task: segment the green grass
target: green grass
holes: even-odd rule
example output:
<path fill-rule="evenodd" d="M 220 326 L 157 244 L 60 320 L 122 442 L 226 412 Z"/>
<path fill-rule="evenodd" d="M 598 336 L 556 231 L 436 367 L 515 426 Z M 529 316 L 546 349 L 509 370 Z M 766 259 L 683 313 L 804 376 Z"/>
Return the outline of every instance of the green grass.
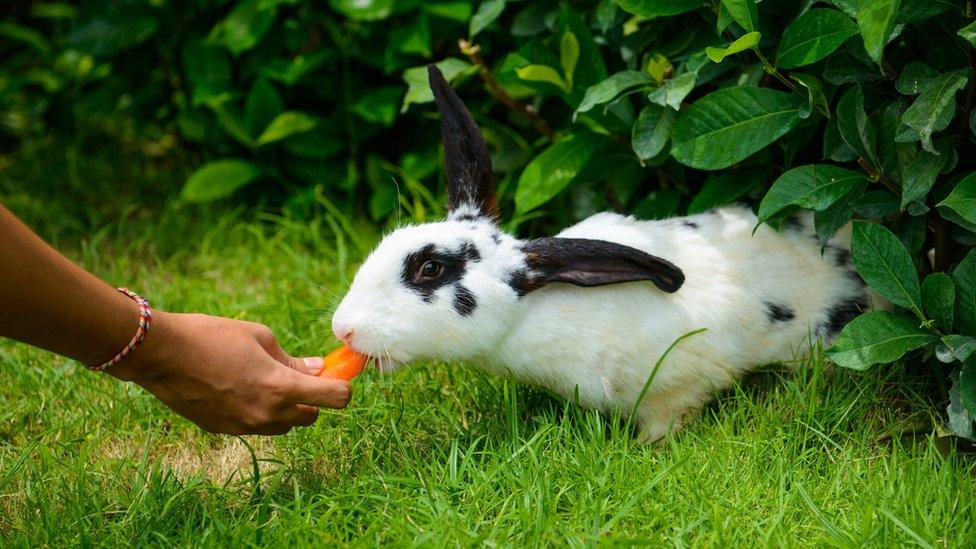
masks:
<path fill-rule="evenodd" d="M 773 545 L 966 546 L 976 537 L 975 467 L 971 457 L 931 433 L 940 419 L 931 380 L 904 366 L 861 373 L 827 369 L 817 356 L 795 373 L 771 367 L 753 376 L 706 408 L 700 420 L 660 445 L 638 446 L 620 421 L 577 409 L 542 392 L 456 365 L 419 364 L 387 376 L 371 370 L 355 381 L 355 399 L 347 410 L 323 413 L 316 425 L 276 438 L 211 436 L 173 414 L 140 389 L 88 371 L 67 360 L 11 342 L 0 342 L 0 545 L 9 546 L 80 544 L 277 545 L 294 544 L 498 545 L 589 544 L 607 540 L 686 546 Z M 332 345 L 328 320 L 361 254 L 354 242 L 322 211 L 301 222 L 260 213 L 263 209 L 198 208 L 169 203 L 147 207 L 181 178 L 181 166 L 132 162 L 117 171 L 105 168 L 111 155 L 67 162 L 51 147 L 6 158 L 0 171 L 0 199 L 80 263 L 111 282 L 137 288 L 162 309 L 213 313 L 267 323 L 293 354 L 315 354 Z M 122 180 L 151 181 L 157 192 L 140 196 L 136 183 L 108 195 Z M 375 229 L 358 236 L 367 242 L 377 238 Z"/>

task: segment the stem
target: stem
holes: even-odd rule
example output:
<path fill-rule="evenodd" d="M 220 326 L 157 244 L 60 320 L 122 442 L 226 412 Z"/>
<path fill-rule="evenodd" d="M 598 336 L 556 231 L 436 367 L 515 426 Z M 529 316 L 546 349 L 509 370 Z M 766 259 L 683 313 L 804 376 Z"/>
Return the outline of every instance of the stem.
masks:
<path fill-rule="evenodd" d="M 787 78 L 772 65 L 759 50 L 758 48 L 754 48 L 754 50 L 766 72 L 776 78 L 791 90 L 797 93 L 797 87 L 792 81 Z"/>
<path fill-rule="evenodd" d="M 949 224 L 933 210 L 929 213 L 927 221 L 934 234 L 934 255 L 933 268 L 934 272 L 944 272 L 948 270 L 950 263 L 950 253 L 951 241 L 949 231 Z"/>
<path fill-rule="evenodd" d="M 460 50 L 477 66 L 481 78 L 489 88 L 491 94 L 509 109 L 528 119 L 536 130 L 546 136 L 550 142 L 554 140 L 555 133 L 545 119 L 531 105 L 518 101 L 510 96 L 494 76 L 488 66 L 480 55 L 480 46 L 471 43 L 464 39 L 458 41 Z"/>
<path fill-rule="evenodd" d="M 880 182 L 893 193 L 900 197 L 902 193 L 900 188 L 891 181 L 881 170 L 876 167 L 868 160 L 862 157 L 858 159 L 858 163 L 868 174 L 871 180 Z"/>

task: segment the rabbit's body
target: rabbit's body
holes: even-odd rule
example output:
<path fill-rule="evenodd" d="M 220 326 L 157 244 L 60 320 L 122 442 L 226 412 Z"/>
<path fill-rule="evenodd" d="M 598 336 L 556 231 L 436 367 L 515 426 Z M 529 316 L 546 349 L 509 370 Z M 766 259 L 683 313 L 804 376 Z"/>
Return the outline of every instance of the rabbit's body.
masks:
<path fill-rule="evenodd" d="M 434 66 L 430 80 L 441 114 L 449 213 L 445 221 L 401 228 L 388 235 L 363 264 L 333 318 L 333 332 L 355 350 L 378 359 L 380 367 L 420 359 L 469 363 L 545 387 L 591 408 L 630 414 L 658 359 L 680 336 L 704 327 L 705 331 L 681 341 L 662 364 L 637 412 L 642 438 L 654 440 L 678 426 L 715 392 L 756 365 L 791 360 L 817 338 L 831 339 L 846 322 L 868 306 L 866 289 L 849 263 L 849 228 L 842 229 L 823 249 L 813 232 L 809 216 L 790 219 L 779 232 L 761 224 L 746 207 L 728 207 L 693 216 L 657 221 L 641 221 L 611 213 L 597 214 L 553 237 L 521 240 L 500 231 L 488 149 L 469 112 Z"/>
<path fill-rule="evenodd" d="M 790 360 L 803 353 L 813 337 L 831 338 L 848 319 L 867 307 L 865 288 L 849 263 L 849 227 L 836 234 L 822 253 L 807 218 L 794 219 L 780 233 L 763 225 L 753 234 L 757 217 L 747 208 L 729 207 L 698 215 L 657 221 L 641 221 L 611 213 L 598 214 L 561 232 L 558 237 L 608 240 L 668 259 L 687 273 L 683 287 L 674 294 L 662 293 L 647 281 L 584 289 L 556 283 L 526 295 L 510 332 L 481 362 L 489 370 L 548 388 L 587 407 L 629 414 L 661 354 L 681 335 L 703 328 L 708 329 L 679 343 L 663 363 L 637 412 L 643 436 L 656 440 L 713 395 L 756 365 Z"/>

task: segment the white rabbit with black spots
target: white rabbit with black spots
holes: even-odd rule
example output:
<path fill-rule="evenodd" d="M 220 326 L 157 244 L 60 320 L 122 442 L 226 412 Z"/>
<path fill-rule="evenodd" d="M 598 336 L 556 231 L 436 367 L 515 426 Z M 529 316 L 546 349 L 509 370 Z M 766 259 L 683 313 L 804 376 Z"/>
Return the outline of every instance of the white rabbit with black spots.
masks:
<path fill-rule="evenodd" d="M 656 440 L 682 425 L 717 392 L 758 365 L 791 360 L 804 353 L 813 339 L 831 340 L 848 320 L 870 307 L 871 297 L 849 261 L 850 228 L 846 226 L 823 249 L 814 235 L 809 217 L 795 217 L 778 232 L 762 224 L 746 207 L 727 207 L 692 216 L 647 222 L 613 213 L 599 213 L 551 237 L 523 241 L 500 230 L 488 150 L 469 112 L 435 67 L 430 67 L 430 81 L 441 115 L 449 214 L 445 221 L 400 228 L 388 235 L 363 264 L 333 317 L 333 332 L 355 350 L 375 358 L 383 369 L 420 359 L 471 363 L 486 370 L 544 387 L 586 407 L 628 415 L 635 409 L 641 439 Z M 679 336 L 703 328 L 707 330 L 680 342 L 664 361 L 640 404 L 636 402 L 659 357 Z"/>

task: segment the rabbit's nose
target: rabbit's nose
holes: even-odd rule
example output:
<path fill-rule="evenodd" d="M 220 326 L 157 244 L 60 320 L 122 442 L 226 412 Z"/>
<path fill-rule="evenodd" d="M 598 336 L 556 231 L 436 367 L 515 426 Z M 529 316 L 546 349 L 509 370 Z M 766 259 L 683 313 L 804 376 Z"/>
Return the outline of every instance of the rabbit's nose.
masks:
<path fill-rule="evenodd" d="M 333 331 L 336 338 L 345 343 L 349 344 L 353 334 L 353 330 L 344 326 L 333 324 Z"/>

